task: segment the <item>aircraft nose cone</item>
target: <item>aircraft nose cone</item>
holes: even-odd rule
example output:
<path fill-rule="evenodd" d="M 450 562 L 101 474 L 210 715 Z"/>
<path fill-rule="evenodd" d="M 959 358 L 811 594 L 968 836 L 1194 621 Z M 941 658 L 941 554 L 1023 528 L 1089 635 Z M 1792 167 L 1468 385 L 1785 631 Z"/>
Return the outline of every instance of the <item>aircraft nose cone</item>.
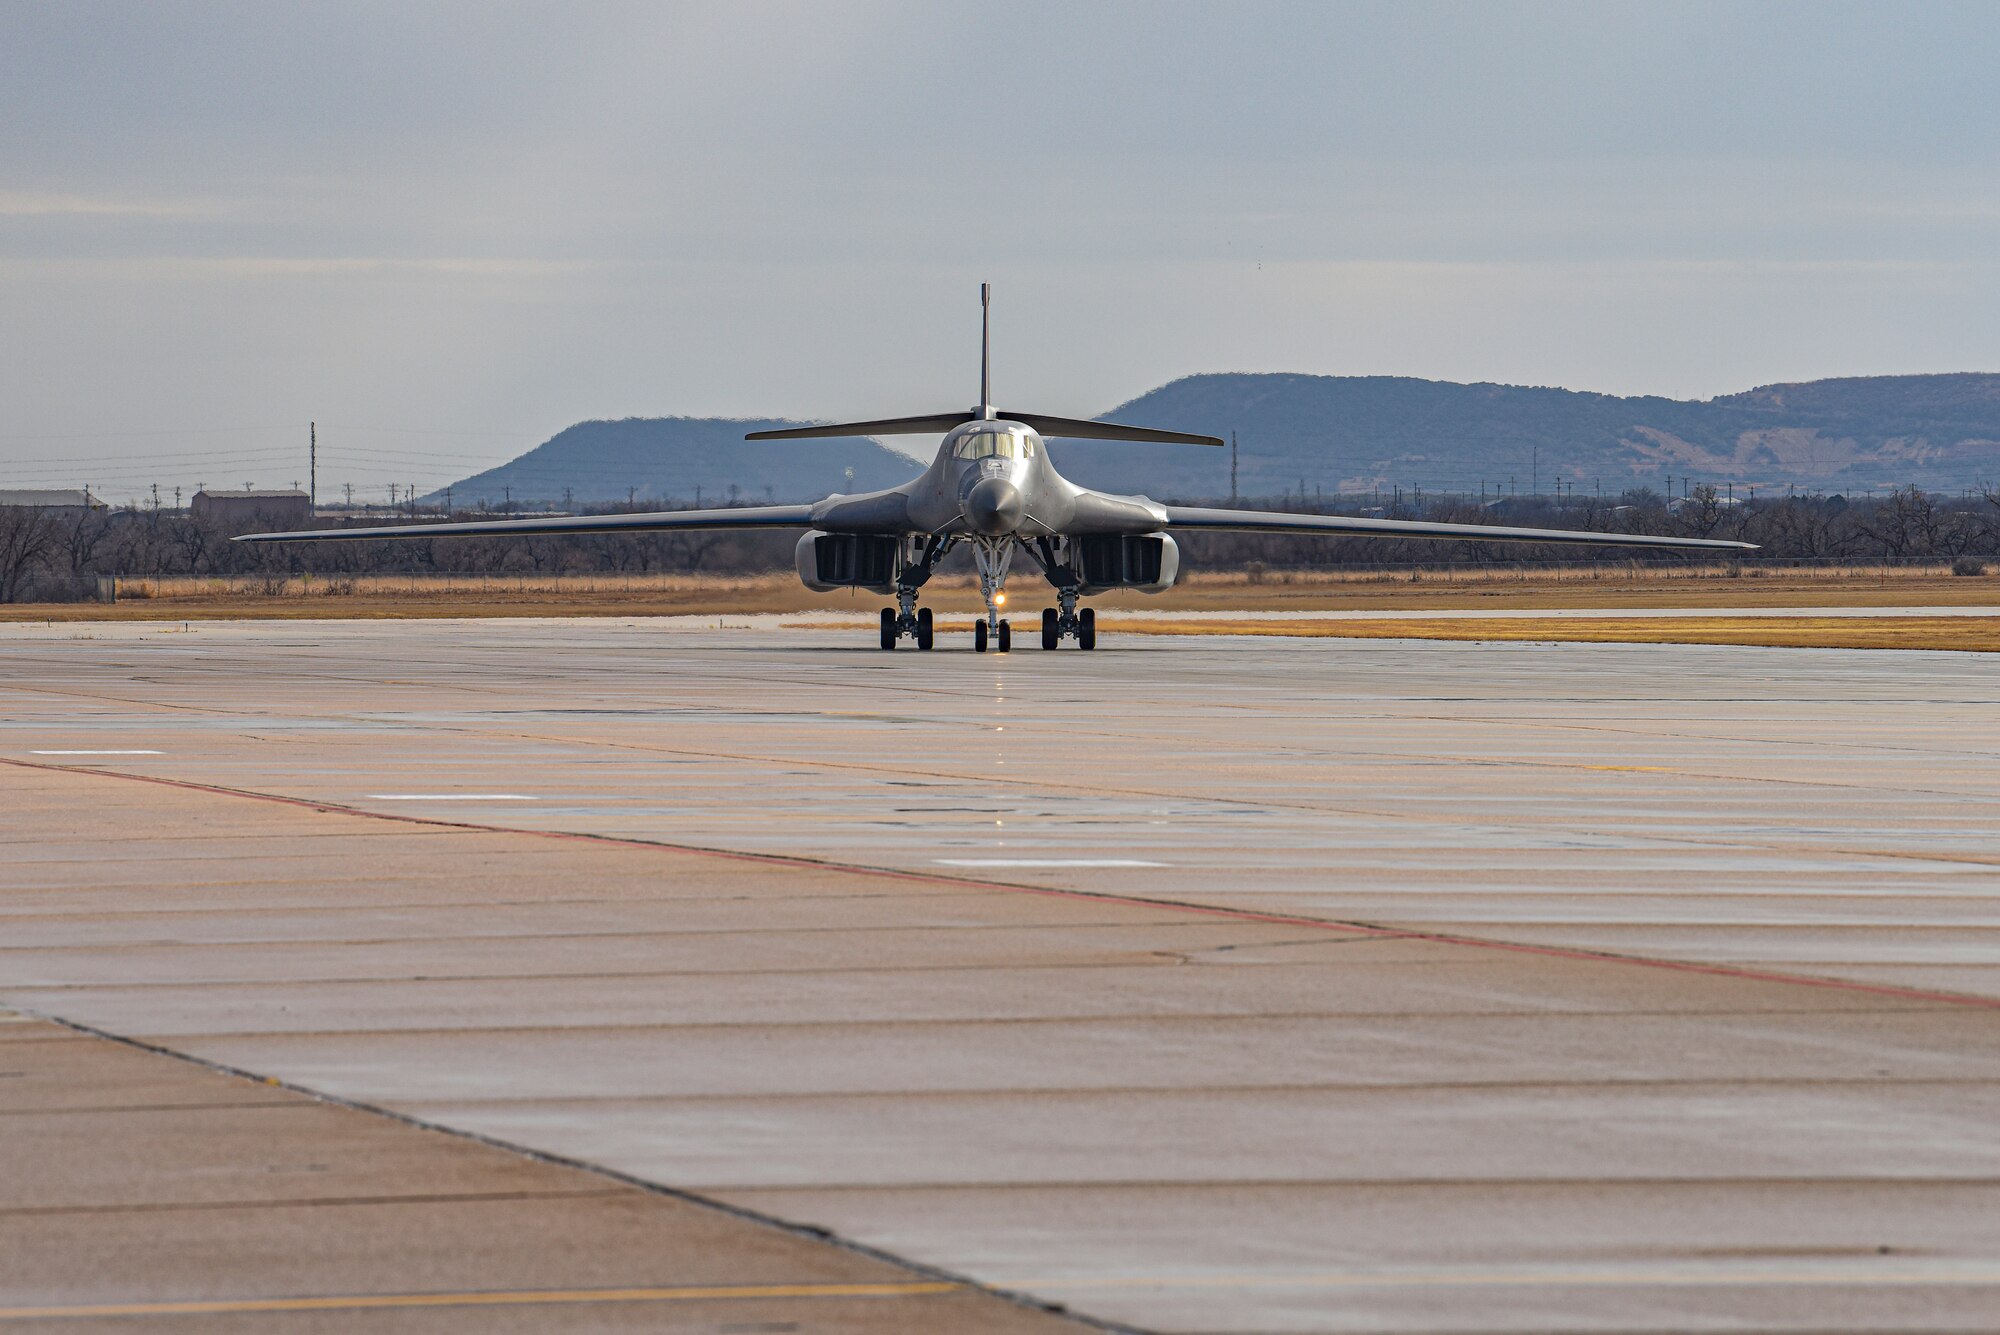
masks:
<path fill-rule="evenodd" d="M 1025 503 L 1018 489 L 1010 481 L 996 477 L 981 480 L 967 493 L 963 505 L 963 511 L 969 527 L 976 533 L 985 536 L 996 536 L 1016 530 L 1025 514 Z"/>

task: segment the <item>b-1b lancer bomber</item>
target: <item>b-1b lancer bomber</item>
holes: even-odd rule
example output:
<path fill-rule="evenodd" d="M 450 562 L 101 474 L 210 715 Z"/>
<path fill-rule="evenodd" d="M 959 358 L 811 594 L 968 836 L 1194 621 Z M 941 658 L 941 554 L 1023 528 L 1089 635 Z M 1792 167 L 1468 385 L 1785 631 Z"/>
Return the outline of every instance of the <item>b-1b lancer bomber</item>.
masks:
<path fill-rule="evenodd" d="M 918 606 L 919 592 L 947 555 L 963 543 L 971 551 L 987 613 L 974 626 L 974 650 L 1011 649 L 1006 584 L 1015 554 L 1025 554 L 1053 589 L 1056 605 L 1040 612 L 1040 645 L 1053 650 L 1067 637 L 1086 650 L 1096 647 L 1095 613 L 1081 599 L 1119 588 L 1157 594 L 1173 587 L 1180 569 L 1176 532 L 1217 530 L 1314 535 L 1413 537 L 1612 546 L 1747 550 L 1754 544 L 1720 540 L 1178 506 L 1081 487 L 1060 476 L 1046 450 L 1047 437 L 1221 446 L 1219 437 L 997 409 L 990 394 L 990 287 L 983 284 L 980 402 L 966 411 L 750 433 L 748 440 L 944 433 L 936 457 L 920 476 L 898 487 L 857 495 L 832 495 L 816 503 L 263 533 L 236 539 L 252 542 L 775 528 L 805 530 L 796 551 L 799 578 L 811 589 L 863 588 L 898 600 L 880 612 L 880 647 L 890 651 L 906 636 L 924 651 L 935 645 L 932 609 Z"/>

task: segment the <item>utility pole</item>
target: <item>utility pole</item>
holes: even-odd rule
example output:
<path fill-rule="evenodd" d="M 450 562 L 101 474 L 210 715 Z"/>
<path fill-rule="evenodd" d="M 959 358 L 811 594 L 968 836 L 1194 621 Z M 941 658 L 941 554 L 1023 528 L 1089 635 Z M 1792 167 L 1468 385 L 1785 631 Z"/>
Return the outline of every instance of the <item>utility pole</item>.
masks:
<path fill-rule="evenodd" d="M 1231 502 L 1235 503 L 1238 498 L 1238 452 L 1236 432 L 1232 430 L 1231 437 L 1230 496 Z"/>
<path fill-rule="evenodd" d="M 573 502 L 572 500 L 573 490 L 570 486 L 565 486 L 564 491 L 564 508 L 566 512 L 573 510 Z"/>
<path fill-rule="evenodd" d="M 316 490 L 316 422 L 309 422 L 309 512 L 317 515 Z"/>
<path fill-rule="evenodd" d="M 353 508 L 353 484 L 350 482 L 342 485 L 344 485 L 344 491 L 346 507 L 350 510 Z"/>

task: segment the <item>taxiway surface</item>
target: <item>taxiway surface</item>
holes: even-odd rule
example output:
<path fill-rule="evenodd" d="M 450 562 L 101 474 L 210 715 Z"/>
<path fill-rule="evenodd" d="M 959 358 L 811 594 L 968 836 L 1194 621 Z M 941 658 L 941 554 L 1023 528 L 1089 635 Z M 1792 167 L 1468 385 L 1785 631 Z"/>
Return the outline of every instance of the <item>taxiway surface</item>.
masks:
<path fill-rule="evenodd" d="M 701 1242 L 699 1279 L 627 1240 L 606 1247 L 632 1263 L 535 1279 L 542 1295 L 770 1284 L 905 1284 L 867 1310 L 950 1300 L 955 1330 L 1062 1322 L 975 1291 L 964 1280 L 1157 1330 L 1991 1329 L 2000 1306 L 2000 668 L 1980 655 L 1662 646 L 1110 637 L 1098 653 L 879 653 L 836 631 L 703 631 L 636 620 L 71 626 L 0 629 L 0 1003 L 344 1101 L 434 1149 L 448 1129 L 731 1206 L 742 1237 Z M 122 1303 L 369 1299 L 364 1269 L 118 1267 L 176 1231 L 192 1197 L 129 1184 L 72 1202 L 54 1168 L 0 1204 L 0 1313 Z M 439 1262 L 385 1282 L 407 1297 L 506 1291 L 491 1272 Z M 58 1077 L 0 1082 L 0 1115 L 44 1116 Z M 728 1256 L 776 1240 L 802 1253 L 731 1281 Z M 87 1134 L 0 1139 L 0 1164 L 38 1144 L 89 1159 Z M 653 1322 L 727 1320 L 680 1300 L 632 1298 Z"/>

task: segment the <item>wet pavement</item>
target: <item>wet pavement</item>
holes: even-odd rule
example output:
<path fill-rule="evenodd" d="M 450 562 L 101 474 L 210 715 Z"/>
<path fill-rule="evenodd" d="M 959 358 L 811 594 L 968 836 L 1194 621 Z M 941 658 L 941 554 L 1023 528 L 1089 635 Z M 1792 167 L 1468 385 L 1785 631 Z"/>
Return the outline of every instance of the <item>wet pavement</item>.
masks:
<path fill-rule="evenodd" d="M 1113 1322 L 1160 1330 L 1988 1329 L 2000 1315 L 2000 667 L 1981 655 L 1677 646 L 1107 637 L 1096 653 L 879 652 L 857 634 L 591 620 L 8 628 L 0 632 L 1 1001 L 454 1130 L 663 1184 Z"/>

